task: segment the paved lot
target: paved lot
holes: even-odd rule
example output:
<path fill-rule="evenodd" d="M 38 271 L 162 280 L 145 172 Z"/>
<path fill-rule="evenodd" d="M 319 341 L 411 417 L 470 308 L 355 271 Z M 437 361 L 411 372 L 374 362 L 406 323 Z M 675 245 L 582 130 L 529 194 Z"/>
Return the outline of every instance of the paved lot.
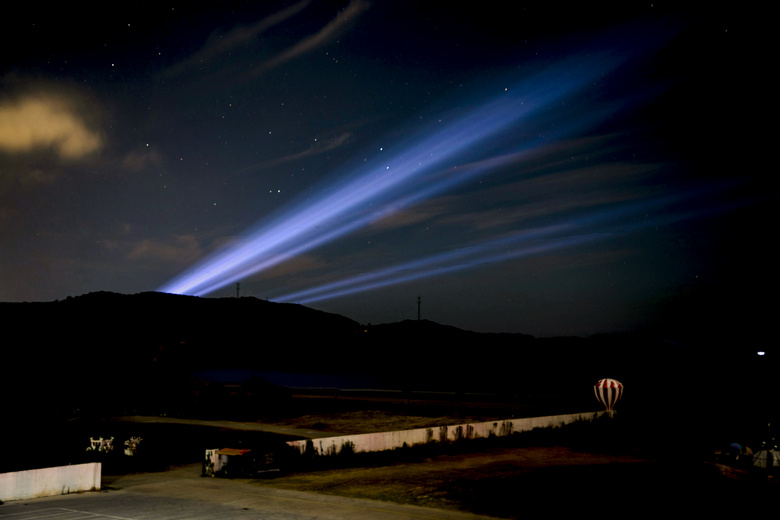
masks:
<path fill-rule="evenodd" d="M 103 479 L 103 491 L 7 502 L 0 506 L 0 520 L 19 520 L 48 519 L 53 520 L 102 519 L 132 520 L 153 519 L 157 520 L 230 518 L 235 519 L 311 520 L 390 520 L 435 519 L 474 520 L 489 518 L 476 515 L 380 502 L 265 488 L 240 481 L 200 477 L 201 466 L 197 464 L 178 467 L 165 472 L 130 475 Z"/>

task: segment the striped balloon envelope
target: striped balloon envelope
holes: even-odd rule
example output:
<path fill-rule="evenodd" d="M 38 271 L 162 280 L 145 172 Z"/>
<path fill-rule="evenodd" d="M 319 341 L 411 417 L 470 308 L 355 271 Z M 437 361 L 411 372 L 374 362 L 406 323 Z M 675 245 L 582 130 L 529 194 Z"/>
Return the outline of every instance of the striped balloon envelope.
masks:
<path fill-rule="evenodd" d="M 623 393 L 623 384 L 613 379 L 602 379 L 593 387 L 597 400 L 604 405 L 608 411 L 613 410 L 615 405 L 620 399 Z"/>

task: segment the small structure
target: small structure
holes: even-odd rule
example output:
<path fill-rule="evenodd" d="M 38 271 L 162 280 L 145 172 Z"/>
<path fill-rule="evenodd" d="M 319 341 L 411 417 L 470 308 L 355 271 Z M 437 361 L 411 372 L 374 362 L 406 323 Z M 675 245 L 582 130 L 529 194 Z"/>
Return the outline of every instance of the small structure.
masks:
<path fill-rule="evenodd" d="M 283 461 L 282 453 L 270 446 L 261 448 L 233 448 L 211 449 L 205 450 L 202 475 L 206 476 L 228 478 L 254 478 L 264 476 L 274 476 L 282 471 Z"/>
<path fill-rule="evenodd" d="M 772 450 L 763 449 L 753 455 L 753 466 L 765 469 L 772 471 L 775 468 L 780 468 L 780 452 Z"/>
<path fill-rule="evenodd" d="M 767 441 L 762 442 L 762 448 L 753 455 L 753 465 L 756 467 L 763 468 L 771 472 L 780 467 L 780 451 L 777 451 L 778 446 L 770 422 L 767 425 Z"/>

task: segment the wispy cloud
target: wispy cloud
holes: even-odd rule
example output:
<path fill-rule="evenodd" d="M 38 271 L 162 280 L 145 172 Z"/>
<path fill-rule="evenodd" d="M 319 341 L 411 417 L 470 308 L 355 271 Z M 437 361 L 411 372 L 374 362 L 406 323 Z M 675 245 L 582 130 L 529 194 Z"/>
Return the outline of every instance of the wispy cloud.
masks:
<path fill-rule="evenodd" d="M 298 3 L 262 19 L 248 26 L 239 26 L 234 28 L 226 34 L 218 33 L 213 34 L 206 43 L 199 51 L 166 70 L 164 76 L 175 76 L 186 72 L 192 69 L 211 62 L 235 50 L 250 44 L 265 31 L 280 23 L 285 21 L 299 13 L 309 4 L 311 0 L 303 0 Z"/>
<path fill-rule="evenodd" d="M 348 6 L 338 14 L 335 18 L 316 33 L 301 40 L 286 50 L 279 53 L 264 63 L 260 69 L 261 73 L 269 69 L 274 68 L 309 53 L 322 46 L 329 43 L 334 40 L 356 20 L 369 6 L 367 3 L 361 0 L 352 0 Z"/>
<path fill-rule="evenodd" d="M 294 162 L 305 158 L 322 154 L 338 148 L 348 142 L 352 134 L 347 131 L 335 137 L 317 141 L 308 148 L 297 153 L 280 157 L 245 167 L 238 171 L 237 174 L 243 174 L 251 172 L 256 172 L 264 169 Z"/>
<path fill-rule="evenodd" d="M 131 260 L 147 260 L 152 259 L 157 260 L 161 260 L 175 264 L 184 263 L 194 260 L 202 255 L 202 248 L 200 243 L 194 235 L 183 235 L 175 237 L 171 242 L 161 243 L 151 239 L 145 239 L 136 244 L 126 257 Z"/>
<path fill-rule="evenodd" d="M 126 169 L 133 171 L 140 171 L 150 166 L 160 166 L 164 161 L 163 155 L 158 149 L 145 147 L 130 151 L 126 154 L 122 160 L 122 166 Z"/>

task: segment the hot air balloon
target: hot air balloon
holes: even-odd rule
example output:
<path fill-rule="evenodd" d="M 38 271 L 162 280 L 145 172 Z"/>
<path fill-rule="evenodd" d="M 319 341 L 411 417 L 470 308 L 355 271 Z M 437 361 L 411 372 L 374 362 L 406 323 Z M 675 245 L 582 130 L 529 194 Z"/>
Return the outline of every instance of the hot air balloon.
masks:
<path fill-rule="evenodd" d="M 597 399 L 605 406 L 607 411 L 612 411 L 615 405 L 623 395 L 623 384 L 613 379 L 600 379 L 593 388 Z"/>

